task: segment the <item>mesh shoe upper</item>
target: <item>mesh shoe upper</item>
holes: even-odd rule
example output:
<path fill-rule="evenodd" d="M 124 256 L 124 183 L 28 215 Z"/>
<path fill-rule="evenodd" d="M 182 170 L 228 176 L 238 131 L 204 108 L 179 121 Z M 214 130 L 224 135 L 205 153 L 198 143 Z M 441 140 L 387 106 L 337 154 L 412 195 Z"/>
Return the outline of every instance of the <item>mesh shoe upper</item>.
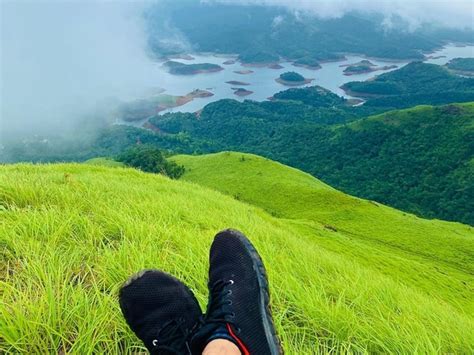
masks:
<path fill-rule="evenodd" d="M 152 354 L 177 354 L 181 355 L 190 353 L 188 342 L 190 334 L 198 322 L 201 315 L 201 309 L 191 290 L 174 277 L 157 270 L 147 270 L 141 272 L 130 279 L 122 288 L 119 295 L 120 305 L 124 316 L 130 327 L 141 340 Z"/>
<path fill-rule="evenodd" d="M 192 339 L 193 353 L 201 351 L 208 339 L 212 337 L 212 333 L 225 326 L 243 353 L 263 355 L 269 354 L 273 355 L 282 353 L 279 342 L 277 338 L 268 306 L 269 302 L 268 285 L 263 264 L 257 253 L 247 238 L 237 231 L 227 230 L 219 233 L 215 238 L 210 251 L 210 260 L 209 281 L 210 297 L 204 325 Z"/>

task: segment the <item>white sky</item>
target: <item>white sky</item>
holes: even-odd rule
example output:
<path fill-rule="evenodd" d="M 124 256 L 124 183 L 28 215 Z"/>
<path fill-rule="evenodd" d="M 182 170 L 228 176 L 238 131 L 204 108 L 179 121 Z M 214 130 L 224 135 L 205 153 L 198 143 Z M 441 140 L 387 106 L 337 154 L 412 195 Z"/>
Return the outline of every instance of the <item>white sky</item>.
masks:
<path fill-rule="evenodd" d="M 124 2 L 88 1 L 43 1 L 1 0 L 1 91 L 0 132 L 29 130 L 34 132 L 38 128 L 60 127 L 64 128 L 76 118 L 97 109 L 98 103 L 112 96 L 128 97 L 144 87 L 148 80 L 151 62 L 146 54 L 146 37 L 140 22 L 141 4 Z"/>

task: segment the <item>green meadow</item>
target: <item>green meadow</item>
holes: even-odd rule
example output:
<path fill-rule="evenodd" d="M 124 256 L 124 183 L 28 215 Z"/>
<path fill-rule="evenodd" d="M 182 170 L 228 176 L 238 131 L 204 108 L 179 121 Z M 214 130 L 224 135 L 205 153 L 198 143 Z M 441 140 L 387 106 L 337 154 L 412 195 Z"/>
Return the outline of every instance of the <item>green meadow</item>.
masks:
<path fill-rule="evenodd" d="M 276 326 L 287 354 L 391 353 L 395 354 L 474 353 L 474 228 L 463 224 L 423 219 L 377 203 L 349 196 L 296 169 L 250 154 L 224 152 L 205 156 L 176 156 L 172 158 L 187 169 L 179 181 L 118 166 L 107 160 L 95 160 L 87 164 L 0 165 L 0 353 L 137 353 L 145 349 L 122 319 L 117 300 L 119 287 L 130 275 L 144 268 L 158 268 L 176 275 L 192 288 L 204 309 L 207 298 L 208 249 L 216 232 L 230 226 L 247 234 L 259 251 L 267 267 Z"/>

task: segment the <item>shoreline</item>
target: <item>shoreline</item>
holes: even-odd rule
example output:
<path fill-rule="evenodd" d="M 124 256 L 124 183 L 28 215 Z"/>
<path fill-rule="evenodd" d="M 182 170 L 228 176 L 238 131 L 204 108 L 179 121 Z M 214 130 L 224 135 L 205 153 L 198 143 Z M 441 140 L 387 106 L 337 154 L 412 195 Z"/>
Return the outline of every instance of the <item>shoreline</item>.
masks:
<path fill-rule="evenodd" d="M 359 99 L 363 99 L 374 98 L 383 97 L 384 95 L 371 94 L 367 93 L 353 91 L 349 89 L 344 87 L 344 85 L 341 85 L 339 88 L 344 91 L 345 94 L 353 98 Z"/>
<path fill-rule="evenodd" d="M 379 67 L 375 67 L 371 69 L 369 69 L 362 71 L 353 71 L 343 72 L 343 75 L 348 76 L 358 75 L 365 74 L 373 73 L 379 71 L 385 71 L 395 69 L 400 67 L 396 65 L 389 65 L 387 66 Z"/>
<path fill-rule="evenodd" d="M 247 63 L 239 62 L 243 67 L 260 68 L 265 68 L 270 66 L 268 65 L 272 65 L 276 63 Z"/>
<path fill-rule="evenodd" d="M 205 69 L 201 69 L 197 70 L 187 73 L 176 73 L 168 72 L 172 75 L 183 76 L 188 76 L 202 74 L 212 73 L 219 72 L 224 70 L 224 68 L 220 67 L 221 68 Z"/>
<path fill-rule="evenodd" d="M 313 78 L 305 78 L 305 80 L 303 81 L 286 81 L 280 78 L 276 78 L 275 80 L 276 82 L 285 86 L 292 87 L 305 85 L 310 83 L 316 79 Z"/>
<path fill-rule="evenodd" d="M 145 107 L 139 111 L 133 114 L 128 113 L 128 115 L 122 115 L 119 120 L 128 124 L 146 122 L 151 117 L 160 113 L 160 112 L 182 106 L 192 101 L 197 98 L 205 98 L 214 96 L 214 93 L 206 90 L 198 89 L 192 91 L 185 95 L 177 96 L 178 95 L 161 94 L 146 98 L 129 102 L 125 104 L 129 106 L 138 103 L 142 102 Z"/>
<path fill-rule="evenodd" d="M 254 73 L 254 71 L 252 70 L 236 70 L 238 71 L 233 71 L 234 73 L 242 75 L 246 75 Z"/>
<path fill-rule="evenodd" d="M 292 65 L 296 67 L 301 67 L 310 70 L 317 70 L 322 69 L 322 67 L 321 65 L 315 66 L 308 65 L 306 64 L 298 64 L 294 62 L 292 62 Z"/>
<path fill-rule="evenodd" d="M 233 72 L 239 75 L 248 75 L 254 73 L 260 74 L 260 70 L 253 70 L 245 67 L 266 68 L 270 65 L 280 64 L 287 68 L 292 65 L 298 67 L 294 62 L 284 57 L 277 63 L 242 63 L 236 59 L 236 54 L 210 53 L 199 52 L 191 54 L 202 55 L 208 55 L 217 58 L 225 58 L 231 60 L 235 60 L 234 66 L 226 67 L 221 67 L 220 71 L 225 70 L 225 74 Z M 317 69 L 301 65 L 301 67 L 310 70 L 326 69 L 325 63 L 339 63 L 339 66 L 346 66 L 350 65 L 349 61 L 354 62 L 360 61 L 364 59 L 373 59 L 381 62 L 376 64 L 382 67 L 391 64 L 402 63 L 400 67 L 409 62 L 410 59 L 399 60 L 390 58 L 377 58 L 358 53 L 348 53 L 343 58 L 321 61 L 322 67 Z M 430 55 L 437 58 L 443 56 L 449 58 L 458 56 L 463 57 L 469 57 L 470 50 L 465 50 L 458 53 L 454 47 L 469 47 L 474 46 L 474 43 L 461 43 L 447 42 L 434 49 L 423 52 L 425 58 L 423 61 L 431 59 Z M 349 99 L 354 98 L 370 98 L 380 96 L 359 92 L 355 92 L 348 89 L 344 89 L 343 84 L 351 80 L 341 79 L 342 85 L 340 86 L 336 85 L 330 90 L 338 95 L 343 96 Z M 360 80 L 357 75 L 366 76 L 376 76 L 386 71 L 379 68 L 378 70 L 353 73 L 341 73 L 346 77 L 354 76 L 354 80 Z M 288 88 L 308 85 L 312 81 L 298 82 L 283 82 L 275 81 L 282 86 L 282 90 L 275 86 L 274 93 Z M 206 71 L 196 71 L 188 76 L 206 73 Z M 206 62 L 206 58 L 200 57 L 195 57 L 199 61 Z M 228 92 L 225 97 L 231 98 L 233 96 L 232 92 Z M 456 75 L 465 75 L 469 73 L 457 72 Z M 440 50 L 446 50 L 446 53 L 439 53 Z M 353 58 L 347 56 L 355 56 L 360 58 Z M 210 73 L 218 71 L 216 70 L 211 70 Z M 259 90 L 254 91 L 259 95 Z M 314 79 L 318 84 L 318 78 Z M 192 104 L 193 106 L 200 106 L 197 104 Z M 310 77 L 310 73 L 305 73 Z M 229 75 L 229 79 L 234 79 Z M 423 60 L 416 59 L 418 62 Z M 270 96 L 273 93 L 269 91 Z M 212 63 L 215 61 L 208 60 Z M 210 101 L 217 99 L 205 100 Z"/>
<path fill-rule="evenodd" d="M 192 101 L 196 98 L 202 98 L 214 96 L 214 94 L 210 92 L 203 90 L 196 90 L 192 92 L 182 96 L 174 96 L 176 102 L 172 103 L 164 104 L 159 104 L 156 109 L 157 113 L 169 109 L 171 109 L 182 106 Z"/>
<path fill-rule="evenodd" d="M 255 92 L 241 88 L 232 88 L 230 89 L 234 90 L 234 95 L 241 97 L 247 96 L 252 94 Z"/>
<path fill-rule="evenodd" d="M 224 58 L 235 61 L 245 67 L 267 67 L 271 65 L 279 65 L 280 63 L 287 62 L 292 63 L 295 61 L 288 58 L 282 57 L 282 60 L 276 62 L 254 63 L 244 63 L 238 60 L 238 54 L 232 53 L 195 52 L 190 52 L 182 55 L 191 57 L 196 56 L 212 56 L 218 58 Z M 392 58 L 371 56 L 363 53 L 351 52 L 339 52 L 343 58 L 320 60 L 319 63 L 323 63 L 342 62 L 347 60 L 347 56 L 358 56 L 367 59 L 371 59 L 383 62 L 399 62 L 422 61 L 429 59 L 427 58 L 422 59 L 420 58 Z M 429 55 L 433 54 L 450 46 L 457 47 L 465 47 L 474 46 L 474 42 L 453 42 L 451 41 L 433 49 L 428 51 L 420 51 L 425 57 Z M 177 57 L 181 55 L 173 55 Z"/>
<path fill-rule="evenodd" d="M 237 86 L 249 86 L 250 84 L 250 83 L 238 81 L 232 80 L 231 81 L 227 81 L 224 83 Z"/>

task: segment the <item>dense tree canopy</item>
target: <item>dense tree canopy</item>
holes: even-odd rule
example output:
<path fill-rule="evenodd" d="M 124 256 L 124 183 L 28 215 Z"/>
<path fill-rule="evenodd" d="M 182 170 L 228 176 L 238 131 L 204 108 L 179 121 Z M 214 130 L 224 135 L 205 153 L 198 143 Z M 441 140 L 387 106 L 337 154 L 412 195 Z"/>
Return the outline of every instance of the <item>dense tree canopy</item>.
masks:
<path fill-rule="evenodd" d="M 130 148 L 116 157 L 116 160 L 124 163 L 125 165 L 139 169 L 146 172 L 159 173 L 175 179 L 179 178 L 184 172 L 184 168 L 171 161 L 167 161 L 162 152 L 157 148 L 151 145 L 137 145 Z"/>
<path fill-rule="evenodd" d="M 403 111 L 394 111 L 377 116 L 356 120 L 346 124 L 334 125 L 319 121 L 315 112 L 307 116 L 303 113 L 297 118 L 291 114 L 299 104 L 285 101 L 261 104 L 250 102 L 239 103 L 232 100 L 223 100 L 206 107 L 198 120 L 191 114 L 167 115 L 153 122 L 163 131 L 172 134 L 184 134 L 199 142 L 210 142 L 207 146 L 199 146 L 206 152 L 232 150 L 256 153 L 302 169 L 312 174 L 343 191 L 391 205 L 427 217 L 434 217 L 474 224 L 474 167 L 472 163 L 474 155 L 474 104 L 452 105 L 437 107 L 419 107 Z M 339 107 L 340 117 L 346 118 L 345 122 L 351 121 L 351 114 Z M 335 109 L 325 111 L 321 107 L 324 116 L 339 112 Z M 289 109 L 287 115 L 282 108 Z M 312 112 L 308 108 L 302 111 Z"/>
<path fill-rule="evenodd" d="M 363 81 L 355 81 L 344 84 L 342 88 L 354 96 L 363 97 L 367 99 L 366 105 L 373 106 L 399 108 L 409 107 L 420 104 L 444 104 L 452 102 L 459 102 L 474 101 L 474 79 L 461 77 L 451 73 L 444 67 L 437 65 L 420 62 L 413 62 L 397 70 L 386 73 L 378 76 L 373 80 Z"/>
<path fill-rule="evenodd" d="M 448 68 L 451 69 L 462 71 L 469 71 L 474 72 L 474 58 L 453 58 L 447 65 Z"/>

